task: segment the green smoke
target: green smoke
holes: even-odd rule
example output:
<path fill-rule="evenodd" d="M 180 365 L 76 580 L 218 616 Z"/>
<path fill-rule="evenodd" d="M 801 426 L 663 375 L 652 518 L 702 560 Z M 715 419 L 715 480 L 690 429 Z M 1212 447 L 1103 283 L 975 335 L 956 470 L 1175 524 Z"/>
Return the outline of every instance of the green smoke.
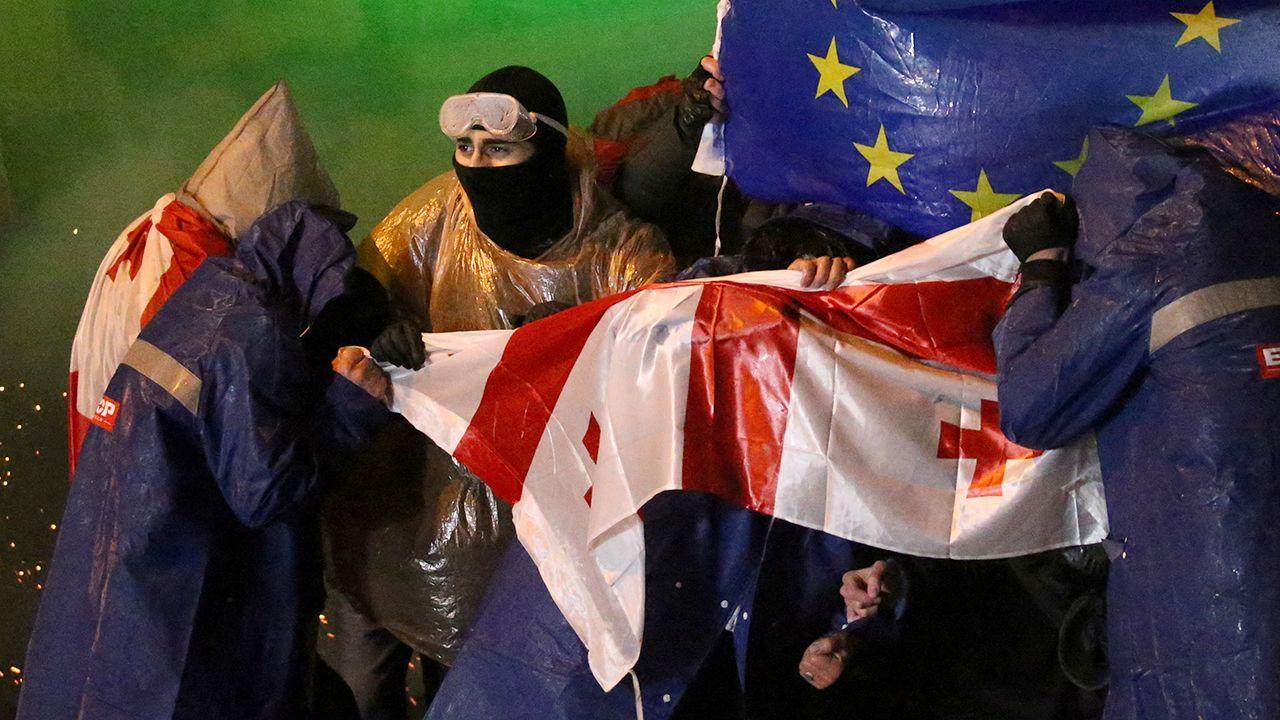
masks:
<path fill-rule="evenodd" d="M 402 196 L 448 166 L 450 144 L 437 131 L 439 103 L 488 71 L 509 63 L 529 64 L 557 82 L 566 97 L 572 121 L 581 124 L 631 88 L 670 73 L 687 74 L 714 38 L 713 0 L 643 0 L 639 2 L 538 0 L 9 0 L 0 2 L 0 212 L 10 216 L 0 227 L 0 386 L 1 441 L 7 453 L 21 441 L 23 464 L 0 496 L 0 575 L 10 579 L 0 586 L 0 668 L 20 664 L 37 592 L 29 585 L 13 585 L 17 563 L 47 560 L 66 490 L 60 392 L 65 389 L 70 341 L 94 272 L 109 244 L 127 224 L 185 179 L 256 98 L 278 79 L 288 79 L 308 129 L 348 208 L 360 216 L 360 235 Z M 0 682 L 0 717 L 9 716 L 14 685 Z M 13 433 L 37 402 L 43 403 L 42 420 Z"/>

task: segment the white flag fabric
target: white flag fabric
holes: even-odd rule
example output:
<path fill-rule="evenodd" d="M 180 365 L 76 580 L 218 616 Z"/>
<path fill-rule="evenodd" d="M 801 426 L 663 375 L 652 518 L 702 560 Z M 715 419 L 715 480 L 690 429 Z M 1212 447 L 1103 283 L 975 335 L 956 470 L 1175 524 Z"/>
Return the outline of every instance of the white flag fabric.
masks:
<path fill-rule="evenodd" d="M 74 475 L 78 453 L 90 426 L 95 422 L 108 383 L 142 328 L 206 257 L 231 254 L 230 242 L 196 211 L 176 199 L 174 194 L 167 194 L 158 199 L 153 208 L 132 222 L 109 248 L 96 273 L 72 344 L 68 399 L 68 453 L 70 474 Z"/>
<path fill-rule="evenodd" d="M 110 400 L 102 395 L 125 354 L 149 319 L 208 256 L 224 256 L 232 253 L 232 242 L 264 213 L 292 199 L 339 208 L 339 194 L 321 165 L 286 84 L 282 80 L 266 91 L 209 154 L 178 194 L 166 194 L 121 233 L 107 252 L 96 274 L 74 339 L 70 364 L 68 422 L 68 456 L 70 473 L 74 476 L 77 457 L 90 425 L 101 420 L 97 411 L 109 407 Z"/>
<path fill-rule="evenodd" d="M 513 504 L 518 537 L 533 559 L 553 599 L 587 647 L 591 669 L 604 688 L 611 689 L 639 657 L 644 600 L 644 545 L 639 510 L 656 493 L 671 490 L 710 492 L 734 504 L 854 541 L 921 556 L 973 559 L 1006 557 L 1102 540 L 1108 529 L 1094 442 L 1043 453 L 1016 446 L 1000 433 L 991 333 L 1014 289 L 1017 262 L 999 237 L 1005 220 L 1028 199 L 993 215 L 856 270 L 835 291 L 809 292 L 797 288 L 798 273 L 783 271 L 653 286 L 580 306 L 515 331 L 427 334 L 428 364 L 416 372 L 391 367 L 395 409 Z"/>

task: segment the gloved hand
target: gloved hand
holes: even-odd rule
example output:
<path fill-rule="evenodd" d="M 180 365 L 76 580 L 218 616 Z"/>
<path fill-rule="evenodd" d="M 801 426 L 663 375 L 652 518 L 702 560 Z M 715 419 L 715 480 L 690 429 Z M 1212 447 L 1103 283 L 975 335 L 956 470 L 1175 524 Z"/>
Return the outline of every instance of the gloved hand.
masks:
<path fill-rule="evenodd" d="M 725 113 L 724 92 L 718 63 L 713 57 L 705 56 L 696 70 L 683 81 L 681 97 L 676 107 L 675 122 L 677 131 L 682 141 L 691 144 L 699 142 L 703 128 L 709 121 L 719 121 Z"/>
<path fill-rule="evenodd" d="M 1030 257 L 1043 250 L 1055 248 L 1067 248 L 1074 244 L 1078 233 L 1079 223 L 1075 203 L 1068 195 L 1063 202 L 1052 192 L 1047 192 L 1013 215 L 1006 224 L 1003 231 L 1003 239 L 1021 262 L 1025 263 Z"/>
<path fill-rule="evenodd" d="M 411 320 L 401 320 L 391 324 L 375 339 L 370 348 L 370 353 L 375 360 L 414 370 L 422 369 L 426 359 L 426 350 L 422 337 L 423 329 Z"/>

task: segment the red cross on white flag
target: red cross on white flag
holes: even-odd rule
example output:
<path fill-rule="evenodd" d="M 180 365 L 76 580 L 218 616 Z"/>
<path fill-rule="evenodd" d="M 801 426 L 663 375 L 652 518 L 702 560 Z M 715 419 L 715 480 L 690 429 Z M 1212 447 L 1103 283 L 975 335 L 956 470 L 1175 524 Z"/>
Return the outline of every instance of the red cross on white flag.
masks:
<path fill-rule="evenodd" d="M 998 402 L 992 400 L 981 400 L 981 427 L 971 430 L 948 422 L 942 422 L 938 446 L 937 457 L 943 459 L 976 459 L 974 474 L 967 490 L 967 497 L 1001 496 L 1006 466 L 1009 460 L 1037 458 L 1043 452 L 1024 448 L 1008 440 L 1000 430 Z"/>
<path fill-rule="evenodd" d="M 68 455 L 70 472 L 74 475 L 77 456 L 107 385 L 133 341 L 165 302 L 206 257 L 231 254 L 231 244 L 221 232 L 194 210 L 169 194 L 160 198 L 152 209 L 137 219 L 120 234 L 101 262 L 85 304 L 72 347 L 68 399 Z"/>
<path fill-rule="evenodd" d="M 420 372 L 393 371 L 396 409 L 515 505 L 516 530 L 561 610 L 588 647 L 591 667 L 606 689 L 622 678 L 638 656 L 643 615 L 643 535 L 637 511 L 648 499 L 665 490 L 707 491 L 742 507 L 867 544 L 928 557 L 998 558 L 1100 540 L 1106 533 L 1105 509 L 1092 445 L 1040 454 L 1009 443 L 999 431 L 991 333 L 1012 291 L 1016 262 L 998 237 L 1004 221 L 1017 205 L 854 272 L 842 287 L 830 292 L 799 291 L 794 273 L 761 273 L 718 281 L 655 286 L 580 306 L 514 331 L 427 335 L 430 361 Z"/>

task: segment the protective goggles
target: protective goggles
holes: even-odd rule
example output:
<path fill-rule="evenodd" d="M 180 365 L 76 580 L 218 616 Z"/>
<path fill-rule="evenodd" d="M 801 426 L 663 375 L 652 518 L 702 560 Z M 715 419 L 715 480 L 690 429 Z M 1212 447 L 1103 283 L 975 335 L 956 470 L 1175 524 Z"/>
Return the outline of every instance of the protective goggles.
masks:
<path fill-rule="evenodd" d="M 512 142 L 521 142 L 531 138 L 537 133 L 537 123 L 541 122 L 567 137 L 567 130 L 562 124 L 541 114 L 528 111 L 514 97 L 505 94 L 481 92 L 454 96 L 447 99 L 441 107 L 439 119 L 442 132 L 448 136 L 455 138 L 463 136 L 473 127 L 481 127 L 499 139 Z"/>

